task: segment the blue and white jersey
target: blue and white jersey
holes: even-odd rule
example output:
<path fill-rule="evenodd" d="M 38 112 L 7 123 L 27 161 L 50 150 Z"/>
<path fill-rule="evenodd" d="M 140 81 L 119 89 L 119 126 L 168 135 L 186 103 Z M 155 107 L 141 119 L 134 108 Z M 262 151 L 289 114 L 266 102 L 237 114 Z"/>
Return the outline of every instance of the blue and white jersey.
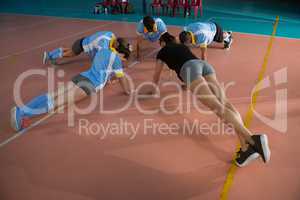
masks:
<path fill-rule="evenodd" d="M 142 35 L 144 38 L 145 39 L 149 41 L 154 42 L 158 41 L 160 37 L 163 33 L 167 32 L 167 28 L 165 24 L 162 19 L 158 18 L 154 18 L 155 22 L 155 25 L 157 29 L 155 32 L 150 32 L 146 31 L 144 27 L 143 20 L 139 21 L 137 25 L 137 33 L 138 35 Z"/>
<path fill-rule="evenodd" d="M 188 31 L 192 33 L 194 37 L 194 45 L 202 47 L 206 47 L 213 42 L 215 36 L 217 31 L 216 25 L 214 23 L 210 22 L 195 22 L 197 23 L 192 23 L 185 27 L 184 26 L 184 31 Z"/>
<path fill-rule="evenodd" d="M 119 78 L 124 76 L 123 68 L 121 58 L 117 55 L 118 54 L 110 49 L 100 49 L 96 53 L 91 66 L 90 69 L 84 72 L 80 73 L 83 76 L 89 79 L 94 86 L 96 90 L 97 91 L 103 88 L 112 75 L 114 75 Z"/>
<path fill-rule="evenodd" d="M 87 53 L 91 55 L 94 55 L 98 50 L 103 48 L 105 49 L 109 49 L 111 44 L 111 42 L 115 37 L 115 36 L 112 32 L 106 31 L 102 31 L 100 32 L 96 32 L 95 34 L 85 37 L 82 42 L 82 46 L 85 53 Z"/>

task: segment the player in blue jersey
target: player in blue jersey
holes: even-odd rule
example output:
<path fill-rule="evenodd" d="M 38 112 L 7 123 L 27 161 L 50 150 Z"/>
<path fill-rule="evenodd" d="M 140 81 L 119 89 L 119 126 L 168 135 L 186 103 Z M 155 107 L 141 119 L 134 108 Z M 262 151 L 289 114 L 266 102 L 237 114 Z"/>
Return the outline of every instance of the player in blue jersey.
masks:
<path fill-rule="evenodd" d="M 165 24 L 162 19 L 158 18 L 154 18 L 150 16 L 147 16 L 138 22 L 137 27 L 137 44 L 136 49 L 137 53 L 137 58 L 141 57 L 140 56 L 140 50 L 142 41 L 145 40 L 151 42 L 157 42 L 162 34 L 166 32 L 167 32 L 167 28 Z"/>
<path fill-rule="evenodd" d="M 92 35 L 78 39 L 73 43 L 72 48 L 65 48 L 63 47 L 57 48 L 49 52 L 44 52 L 43 57 L 43 64 L 46 64 L 48 60 L 49 61 L 54 64 L 55 64 L 57 59 L 67 57 L 74 57 L 82 53 L 83 52 L 87 54 L 93 59 L 94 56 L 97 50 L 101 49 L 116 48 L 117 43 L 116 42 L 116 37 L 113 32 L 107 31 L 100 31 Z"/>
<path fill-rule="evenodd" d="M 48 92 L 36 97 L 24 106 L 17 106 L 11 109 L 11 127 L 17 131 L 24 129 L 24 120 L 32 117 L 53 111 L 64 105 L 69 105 L 77 102 L 85 98 L 94 93 L 96 93 L 103 88 L 112 75 L 114 75 L 118 78 L 122 88 L 127 95 L 131 94 L 131 90 L 127 79 L 123 71 L 122 59 L 117 55 L 120 54 L 124 59 L 128 59 L 130 55 L 129 43 L 125 39 L 119 38 L 116 41 L 117 48 L 107 49 L 108 48 L 99 49 L 95 55 L 90 69 L 79 74 L 73 78 L 68 84 L 68 86 L 62 89 L 60 87 L 55 93 Z"/>
<path fill-rule="evenodd" d="M 190 46 L 190 45 L 201 48 L 201 59 L 206 60 L 207 60 L 207 47 L 214 42 L 221 43 L 224 47 L 224 49 L 229 49 L 231 46 L 233 40 L 232 37 L 232 33 L 231 31 L 225 32 L 227 31 L 223 31 L 222 27 L 215 23 L 211 22 L 195 22 L 197 23 L 192 23 L 185 27 L 184 26 L 184 30 L 180 33 L 179 38 L 181 43 Z"/>

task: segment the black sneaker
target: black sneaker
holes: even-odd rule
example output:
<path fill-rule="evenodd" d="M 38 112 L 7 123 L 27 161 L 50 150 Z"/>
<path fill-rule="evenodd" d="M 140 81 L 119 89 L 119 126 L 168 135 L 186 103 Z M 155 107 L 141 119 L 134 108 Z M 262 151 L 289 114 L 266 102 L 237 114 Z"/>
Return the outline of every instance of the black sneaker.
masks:
<path fill-rule="evenodd" d="M 227 32 L 231 37 L 233 32 L 232 31 L 227 31 Z"/>
<path fill-rule="evenodd" d="M 244 152 L 240 149 L 237 153 L 237 155 L 235 160 L 235 164 L 239 167 L 243 167 L 247 165 L 251 162 L 259 157 L 259 154 L 249 145 L 248 149 Z"/>
<path fill-rule="evenodd" d="M 232 36 L 231 34 L 226 41 L 224 39 L 224 49 L 229 50 L 231 46 L 233 41 Z"/>
<path fill-rule="evenodd" d="M 265 163 L 269 162 L 271 153 L 268 143 L 268 139 L 267 135 L 263 134 L 261 135 L 255 135 L 251 136 L 255 143 L 252 147 L 254 148 L 257 153 L 259 153 Z"/>

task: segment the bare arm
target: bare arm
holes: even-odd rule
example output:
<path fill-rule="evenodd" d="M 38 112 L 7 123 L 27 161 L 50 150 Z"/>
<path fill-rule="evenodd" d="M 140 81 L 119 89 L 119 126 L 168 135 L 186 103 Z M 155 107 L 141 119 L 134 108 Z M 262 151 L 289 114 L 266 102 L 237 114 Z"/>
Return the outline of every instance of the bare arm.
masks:
<path fill-rule="evenodd" d="M 130 95 L 132 93 L 129 83 L 128 77 L 125 75 L 119 78 L 118 78 L 119 80 L 119 84 L 120 82 L 121 87 L 126 95 Z"/>
<path fill-rule="evenodd" d="M 139 59 L 140 57 L 140 46 L 143 39 L 142 36 L 137 36 L 136 47 L 136 58 Z"/>
<path fill-rule="evenodd" d="M 201 49 L 201 59 L 206 61 L 207 59 L 207 47 L 203 47 L 199 48 Z"/>
<path fill-rule="evenodd" d="M 156 89 L 154 85 L 158 85 L 162 71 L 164 63 L 162 61 L 158 60 L 157 59 L 156 64 L 155 71 L 153 77 L 153 82 L 152 80 L 153 85 L 150 86 L 152 87 L 149 87 L 144 90 L 140 92 L 139 93 L 139 94 L 146 95 L 150 95 L 155 94 Z"/>
<path fill-rule="evenodd" d="M 156 62 L 155 73 L 154 71 L 153 82 L 154 84 L 158 85 L 160 78 L 161 74 L 164 64 L 161 60 L 158 59 Z"/>

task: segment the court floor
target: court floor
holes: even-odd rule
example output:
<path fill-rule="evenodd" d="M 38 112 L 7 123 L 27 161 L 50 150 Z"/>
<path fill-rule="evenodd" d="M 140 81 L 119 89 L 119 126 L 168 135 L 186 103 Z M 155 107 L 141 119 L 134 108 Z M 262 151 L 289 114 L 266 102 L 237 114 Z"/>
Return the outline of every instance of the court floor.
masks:
<path fill-rule="evenodd" d="M 32 128 L 17 136 L 10 128 L 9 115 L 10 108 L 14 105 L 13 90 L 16 79 L 25 71 L 35 69 L 54 74 L 56 82 L 66 82 L 78 73 L 89 68 L 90 60 L 84 56 L 65 60 L 58 66 L 42 66 L 41 57 L 44 50 L 50 50 L 62 45 L 69 46 L 76 39 L 100 30 L 109 30 L 134 42 L 135 34 L 135 24 L 123 22 L 68 19 L 40 16 L 1 14 L 0 40 L 2 45 L 0 52 L 0 78 L 1 82 L 0 93 L 1 98 L 0 111 L 0 199 L 10 200 L 19 199 L 65 199 L 80 200 L 103 199 L 185 199 L 193 200 L 218 199 L 224 192 L 224 184 L 231 180 L 231 185 L 225 189 L 227 199 L 299 199 L 300 177 L 299 139 L 300 95 L 297 82 L 299 73 L 300 40 L 275 37 L 272 46 L 268 49 L 273 27 L 269 27 L 269 36 L 249 34 L 234 32 L 234 43 L 229 52 L 217 47 L 208 48 L 208 60 L 214 67 L 221 82 L 228 86 L 227 95 L 245 118 L 251 104 L 251 94 L 260 76 L 269 80 L 269 84 L 259 92 L 254 109 L 254 117 L 249 123 L 250 129 L 257 133 L 267 133 L 272 153 L 270 164 L 264 164 L 260 159 L 245 168 L 237 169 L 233 172 L 229 170 L 232 166 L 231 160 L 236 149 L 237 139 L 235 135 L 224 132 L 224 134 L 202 133 L 197 128 L 185 135 L 185 126 L 198 121 L 202 124 L 212 124 L 218 122 L 216 116 L 199 113 L 193 109 L 188 113 L 186 112 L 167 115 L 160 111 L 154 114 L 144 115 L 137 108 L 136 104 L 146 110 L 160 107 L 162 97 L 179 93 L 176 88 L 163 84 L 176 80 L 166 72 L 163 76 L 161 98 L 139 100 L 120 113 L 108 114 L 98 112 L 102 108 L 108 110 L 120 107 L 130 98 L 123 95 L 118 84 L 113 83 L 104 88 L 103 101 L 88 115 L 74 114 L 74 127 L 67 127 L 67 112 L 57 113 L 41 120 Z M 155 62 L 155 54 L 158 50 L 159 45 L 149 45 L 143 48 L 143 62 L 132 61 L 126 72 L 130 75 L 137 86 L 145 81 L 151 81 Z M 47 76 L 30 76 L 23 82 L 21 94 L 25 101 L 47 90 Z M 190 93 L 183 92 L 182 102 L 175 98 L 164 102 L 166 108 L 172 110 L 180 105 L 184 107 L 191 104 Z M 154 124 L 174 124 L 180 125 L 180 131 L 170 134 L 159 134 L 153 130 Z M 132 129 L 114 131 L 107 135 L 103 134 L 112 123 L 120 124 L 126 122 L 137 127 L 136 131 Z M 103 127 L 97 132 L 86 132 L 81 125 L 87 122 Z M 170 33 L 177 34 L 181 31 L 179 27 L 169 26 Z M 89 104 L 89 99 L 78 104 L 83 107 Z M 61 68 L 64 72 L 64 76 L 56 76 Z M 199 55 L 199 49 L 194 52 Z"/>

